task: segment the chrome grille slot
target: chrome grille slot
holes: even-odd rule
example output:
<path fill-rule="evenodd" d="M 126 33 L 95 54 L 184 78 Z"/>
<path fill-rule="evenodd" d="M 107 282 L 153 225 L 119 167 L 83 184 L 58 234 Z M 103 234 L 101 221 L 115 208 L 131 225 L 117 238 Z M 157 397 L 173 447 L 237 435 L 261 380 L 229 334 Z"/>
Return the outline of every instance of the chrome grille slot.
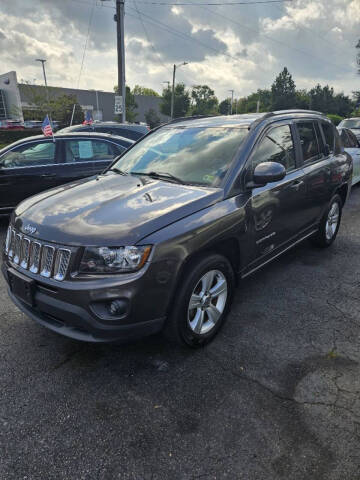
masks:
<path fill-rule="evenodd" d="M 64 280 L 70 262 L 71 252 L 70 250 L 66 249 L 59 249 L 56 256 L 54 272 L 54 279 L 60 281 Z"/>
<path fill-rule="evenodd" d="M 15 234 L 15 242 L 14 253 L 14 257 L 13 259 L 14 263 L 19 264 L 20 262 L 21 248 L 21 244 L 22 238 L 21 234 Z"/>
<path fill-rule="evenodd" d="M 20 257 L 21 263 L 20 261 L 20 266 L 25 269 L 28 269 L 29 264 L 30 244 L 30 239 L 23 237 L 21 247 L 21 259 Z"/>
<path fill-rule="evenodd" d="M 35 274 L 39 272 L 40 262 L 41 248 L 41 244 L 38 242 L 32 242 L 30 252 L 30 258 L 29 262 L 30 268 L 29 268 L 31 272 Z"/>
<path fill-rule="evenodd" d="M 9 249 L 8 256 L 11 260 L 12 259 L 14 255 L 15 241 L 15 234 L 16 236 L 15 230 L 12 229 L 11 231 L 11 235 Z"/>
<path fill-rule="evenodd" d="M 61 246 L 55 246 L 44 244 L 40 241 L 34 240 L 20 233 L 10 226 L 7 231 L 6 239 L 4 248 L 4 252 L 7 256 L 9 261 L 34 274 L 39 274 L 43 277 L 48 278 L 52 278 L 58 281 L 63 281 L 66 277 L 72 256 L 72 250 Z"/>
<path fill-rule="evenodd" d="M 10 246 L 11 241 L 11 237 L 12 233 L 11 227 L 8 227 L 6 239 L 5 246 L 5 254 L 8 254 Z"/>
<path fill-rule="evenodd" d="M 53 263 L 55 251 L 55 248 L 49 245 L 44 245 L 43 247 L 41 261 L 41 268 L 40 275 L 47 278 L 50 278 L 52 274 Z"/>

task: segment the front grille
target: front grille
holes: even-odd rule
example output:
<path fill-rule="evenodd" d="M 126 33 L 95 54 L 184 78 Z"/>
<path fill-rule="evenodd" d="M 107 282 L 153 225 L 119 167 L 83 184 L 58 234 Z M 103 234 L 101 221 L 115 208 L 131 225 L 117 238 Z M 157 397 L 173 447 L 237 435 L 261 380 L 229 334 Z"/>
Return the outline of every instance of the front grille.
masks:
<path fill-rule="evenodd" d="M 57 247 L 34 240 L 16 232 L 12 227 L 9 227 L 7 234 L 5 245 L 5 253 L 11 261 L 18 265 L 22 268 L 46 278 L 53 278 L 58 281 L 64 280 L 69 268 L 71 256 L 71 250 L 61 247 Z"/>

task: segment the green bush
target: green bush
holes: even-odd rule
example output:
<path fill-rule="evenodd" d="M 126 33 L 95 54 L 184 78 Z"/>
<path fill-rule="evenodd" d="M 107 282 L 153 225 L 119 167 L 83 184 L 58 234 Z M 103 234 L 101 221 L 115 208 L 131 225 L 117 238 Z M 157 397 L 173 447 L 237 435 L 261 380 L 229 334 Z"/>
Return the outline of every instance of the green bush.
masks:
<path fill-rule="evenodd" d="M 0 130 L 0 144 L 3 147 L 12 143 L 18 140 L 36 135 L 40 135 L 42 133 L 40 129 L 27 129 L 23 130 Z"/>
<path fill-rule="evenodd" d="M 343 119 L 344 118 L 340 116 L 335 114 L 327 114 L 327 116 L 334 124 L 336 127 Z"/>

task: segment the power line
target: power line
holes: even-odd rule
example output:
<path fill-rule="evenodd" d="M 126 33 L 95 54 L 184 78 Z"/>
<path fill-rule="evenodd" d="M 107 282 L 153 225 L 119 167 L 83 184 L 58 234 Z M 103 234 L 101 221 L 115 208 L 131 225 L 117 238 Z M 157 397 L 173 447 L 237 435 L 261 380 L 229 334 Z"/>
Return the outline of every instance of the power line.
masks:
<path fill-rule="evenodd" d="M 160 55 L 155 48 L 152 42 L 151 41 L 144 23 L 141 13 L 138 8 L 136 0 L 134 0 L 135 7 L 138 14 L 139 19 L 141 23 L 146 37 L 148 42 L 150 45 L 153 51 L 158 58 L 161 64 L 166 68 L 168 68 L 169 67 L 164 64 Z"/>
<path fill-rule="evenodd" d="M 91 25 L 93 17 L 96 1 L 97 0 L 94 0 L 92 6 L 89 18 L 88 28 L 87 33 L 86 40 L 84 46 L 82 58 L 81 65 L 79 73 L 77 85 L 77 89 L 79 89 L 80 80 L 83 69 L 84 62 L 89 38 L 90 34 Z"/>
<path fill-rule="evenodd" d="M 228 6 L 239 5 L 251 5 L 264 4 L 279 3 L 292 2 L 293 0 L 257 0 L 249 2 L 238 1 L 230 2 L 222 2 L 200 3 L 184 2 L 172 3 L 166 2 L 146 1 L 140 0 L 137 2 L 145 5 L 180 6 L 225 6 L 230 5 Z"/>
<path fill-rule="evenodd" d="M 322 62 L 337 68 L 338 69 L 342 69 L 343 67 L 323 59 L 312 54 L 306 51 L 290 45 L 277 39 L 271 37 L 262 33 L 259 34 L 270 41 L 277 43 L 291 50 L 296 51 L 302 54 L 315 59 Z M 237 21 L 218 12 L 216 12 L 209 8 L 205 6 L 203 8 L 213 14 L 223 18 L 231 22 L 240 26 L 245 29 L 259 33 L 257 29 L 252 28 Z"/>

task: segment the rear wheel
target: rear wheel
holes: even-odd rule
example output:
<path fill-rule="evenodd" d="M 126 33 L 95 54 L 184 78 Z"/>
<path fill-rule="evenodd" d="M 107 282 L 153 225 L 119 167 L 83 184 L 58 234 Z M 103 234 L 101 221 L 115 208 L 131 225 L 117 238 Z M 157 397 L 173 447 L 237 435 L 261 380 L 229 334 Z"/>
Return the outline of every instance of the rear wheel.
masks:
<path fill-rule="evenodd" d="M 337 235 L 340 226 L 342 210 L 342 199 L 337 193 L 331 200 L 327 209 L 320 223 L 319 229 L 315 236 L 311 239 L 314 244 L 323 248 L 329 247 L 334 241 Z"/>
<path fill-rule="evenodd" d="M 178 289 L 176 293 L 173 307 L 164 331 L 167 338 L 180 344 L 195 347 L 204 345 L 213 339 L 223 324 L 228 312 L 234 289 L 234 275 L 231 265 L 225 257 L 217 254 L 211 254 L 198 260 L 195 264 L 191 263 L 184 273 Z"/>

